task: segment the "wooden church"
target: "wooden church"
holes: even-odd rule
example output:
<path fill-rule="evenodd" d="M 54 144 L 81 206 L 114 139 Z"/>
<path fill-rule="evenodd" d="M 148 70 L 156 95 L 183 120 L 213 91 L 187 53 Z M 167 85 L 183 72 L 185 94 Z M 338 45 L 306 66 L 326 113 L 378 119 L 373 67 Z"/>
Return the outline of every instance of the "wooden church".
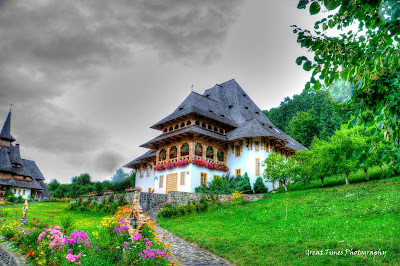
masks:
<path fill-rule="evenodd" d="M 159 136 L 140 146 L 149 149 L 145 154 L 128 163 L 124 167 L 131 168 L 136 171 L 136 186 L 140 187 L 145 191 L 152 190 L 156 193 L 167 193 L 173 191 L 194 192 L 196 187 L 228 173 L 235 176 L 247 173 L 252 187 L 257 178 L 262 175 L 264 169 L 262 163 L 270 152 L 276 152 L 288 157 L 298 150 L 306 148 L 274 125 L 250 98 L 234 79 L 221 84 L 218 84 L 201 94 L 193 92 L 169 115 L 151 127 L 162 132 Z M 269 190 L 275 189 L 280 184 L 266 183 Z"/>
<path fill-rule="evenodd" d="M 16 197 L 21 196 L 24 198 L 28 198 L 31 196 L 40 200 L 46 198 L 52 198 L 44 182 L 45 179 L 35 162 L 30 160 L 20 158 L 20 145 L 18 144 L 13 145 L 14 139 L 11 135 L 11 110 L 10 110 L 0 133 L 0 197 L 4 197 L 6 191 L 11 190 Z"/>

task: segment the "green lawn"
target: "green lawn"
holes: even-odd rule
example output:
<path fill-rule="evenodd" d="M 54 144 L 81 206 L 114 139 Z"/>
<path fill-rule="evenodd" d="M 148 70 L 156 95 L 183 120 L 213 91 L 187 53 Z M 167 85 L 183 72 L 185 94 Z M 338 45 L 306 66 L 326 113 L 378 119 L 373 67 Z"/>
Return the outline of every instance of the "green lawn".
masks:
<path fill-rule="evenodd" d="M 158 218 L 159 224 L 168 230 L 239 265 L 258 264 L 303 265 L 314 264 L 332 264 L 336 265 L 363 264 L 372 265 L 379 264 L 400 264 L 400 176 L 392 178 L 338 186 L 294 191 L 287 193 L 267 194 L 265 199 L 240 205 L 223 205 L 211 211 L 174 218 Z M 386 255 L 366 256 L 345 254 L 347 249 L 366 251 L 387 251 Z M 331 249 L 335 251 L 343 251 L 344 255 L 325 255 L 325 249 Z M 307 250 L 316 251 L 323 251 L 323 255 L 305 256 Z M 285 217 L 286 208 L 285 200 L 286 195 L 288 199 L 288 213 L 286 222 Z"/>
<path fill-rule="evenodd" d="M 39 202 L 35 203 L 32 203 L 27 206 L 29 207 L 27 216 L 29 219 L 29 225 L 31 228 L 34 216 L 38 220 L 43 222 L 50 221 L 49 215 L 54 214 L 53 220 L 52 224 L 56 225 L 60 225 L 60 220 L 66 217 L 70 217 L 73 222 L 71 229 L 76 230 L 83 230 L 91 232 L 97 231 L 97 227 L 100 223 L 103 217 L 112 215 L 105 213 L 94 213 L 75 211 L 67 210 L 67 203 L 61 202 Z M 8 213 L 7 215 L 12 218 L 19 219 L 22 212 L 23 204 L 17 204 L 19 205 L 7 206 L 0 206 L 3 211 Z M 14 212 L 18 210 L 18 213 Z"/>

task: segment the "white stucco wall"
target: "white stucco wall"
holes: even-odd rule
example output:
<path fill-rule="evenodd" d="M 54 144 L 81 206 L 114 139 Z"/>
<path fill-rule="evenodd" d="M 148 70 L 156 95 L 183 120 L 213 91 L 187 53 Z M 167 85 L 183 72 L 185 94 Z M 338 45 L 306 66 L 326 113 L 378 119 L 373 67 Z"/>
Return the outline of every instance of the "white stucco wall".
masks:
<path fill-rule="evenodd" d="M 12 187 L 11 187 L 11 191 L 13 192 L 16 197 L 23 196 L 21 197 L 28 199 L 31 194 L 31 189 L 29 188 Z M 25 190 L 25 195 L 23 195 L 23 190 Z"/>
<path fill-rule="evenodd" d="M 261 139 L 254 138 L 256 139 L 252 139 L 252 146 L 250 150 L 246 146 L 246 141 L 242 140 L 242 149 L 240 157 L 236 157 L 234 152 L 230 144 L 228 147 L 227 161 L 230 175 L 235 176 L 235 169 L 241 169 L 241 174 L 247 173 L 250 179 L 250 183 L 253 188 L 257 178 L 256 173 L 256 158 L 260 158 L 260 178 L 265 170 L 263 163 L 266 158 L 271 151 L 270 148 L 268 153 L 264 147 L 261 143 Z M 265 184 L 270 192 L 273 190 L 273 182 L 265 182 L 263 178 L 264 185 Z M 260 141 L 260 146 L 259 151 L 255 151 L 255 141 Z M 275 188 L 279 188 L 279 182 L 276 181 Z M 235 145 L 239 145 L 239 142 L 235 142 Z"/>
<path fill-rule="evenodd" d="M 178 173 L 177 187 L 177 191 L 186 192 L 195 192 L 196 187 L 200 186 L 200 177 L 201 173 L 207 173 L 207 182 L 210 182 L 214 178 L 214 174 L 215 175 L 221 176 L 227 173 L 222 171 L 212 170 L 204 167 L 200 167 L 196 165 L 190 164 L 188 166 L 182 167 L 178 167 L 171 169 L 160 171 L 152 171 L 150 177 L 146 177 L 146 173 L 145 172 L 144 177 L 140 178 L 139 171 L 136 175 L 136 186 L 140 186 L 144 192 L 148 192 L 148 187 L 155 188 L 155 193 L 166 194 L 166 183 L 167 175 Z M 181 186 L 181 173 L 185 171 L 185 184 Z M 163 186 L 160 188 L 159 184 L 160 180 L 160 176 L 163 176 Z"/>
<path fill-rule="evenodd" d="M 214 175 L 223 176 L 226 172 L 211 170 L 207 168 L 191 164 L 187 166 L 183 167 L 177 167 L 172 169 L 160 171 L 155 171 L 152 169 L 149 178 L 144 171 L 144 175 L 141 179 L 138 171 L 136 175 L 136 186 L 140 186 L 144 192 L 147 192 L 149 187 L 155 189 L 154 193 L 160 193 L 165 194 L 166 190 L 166 181 L 167 175 L 177 173 L 178 175 L 178 183 L 177 190 L 183 192 L 195 192 L 196 187 L 200 186 L 200 173 L 207 173 L 207 180 L 208 182 L 212 181 Z M 268 153 L 262 144 L 260 139 L 252 139 L 252 149 L 246 148 L 246 143 L 243 139 L 241 155 L 235 158 L 235 154 L 230 145 L 228 145 L 227 164 L 231 176 L 235 176 L 235 169 L 241 169 L 241 174 L 247 173 L 250 179 L 250 183 L 253 188 L 257 178 L 256 173 L 256 158 L 260 158 L 260 177 L 262 177 L 265 167 L 263 166 L 263 162 L 271 151 L 270 148 Z M 180 184 L 180 176 L 181 172 L 186 172 L 186 178 L 184 186 Z M 263 178 L 263 181 L 269 192 L 273 190 L 273 182 L 265 182 Z M 159 176 L 161 175 L 165 176 L 163 182 L 164 184 L 162 188 L 159 187 Z M 260 146 L 259 151 L 255 151 L 255 141 L 260 141 Z M 279 188 L 279 182 L 275 182 L 275 188 Z M 235 142 L 235 146 L 239 144 L 239 142 Z"/>

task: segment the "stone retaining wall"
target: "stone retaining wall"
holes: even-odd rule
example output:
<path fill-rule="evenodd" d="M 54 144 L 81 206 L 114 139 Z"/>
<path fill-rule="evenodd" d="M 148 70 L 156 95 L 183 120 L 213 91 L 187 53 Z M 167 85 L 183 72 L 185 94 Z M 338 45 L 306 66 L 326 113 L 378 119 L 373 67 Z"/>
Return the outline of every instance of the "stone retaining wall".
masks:
<path fill-rule="evenodd" d="M 10 254 L 15 252 L 7 251 L 5 247 L 1 245 L 0 246 L 0 265 L 11 266 L 26 265 L 24 264 L 18 263 L 16 259 Z"/>
<path fill-rule="evenodd" d="M 171 191 L 169 192 L 168 193 L 168 202 L 173 204 L 180 205 L 188 205 L 186 204 L 190 201 L 194 201 L 199 202 L 203 196 L 208 197 L 213 196 L 217 198 L 220 202 L 231 201 L 232 201 L 232 194 L 209 194 L 195 193 L 181 192 Z M 263 198 L 265 196 L 262 194 L 245 194 L 244 196 L 244 200 L 247 201 L 256 201 Z"/>
<path fill-rule="evenodd" d="M 155 220 L 157 216 L 158 210 L 161 205 L 168 202 L 173 204 L 180 205 L 186 205 L 190 201 L 194 201 L 199 202 L 203 196 L 210 197 L 212 194 L 208 194 L 194 193 L 183 192 L 169 191 L 168 195 L 164 194 L 150 193 L 144 192 L 140 192 L 139 196 L 140 202 L 144 212 Z M 99 204 L 105 196 L 108 203 L 110 197 L 113 197 L 114 201 L 117 202 L 120 196 L 124 196 L 125 200 L 130 204 L 133 200 L 134 192 L 128 192 L 130 193 L 100 196 L 88 197 L 82 198 L 85 200 L 94 198 Z M 262 194 L 244 194 L 244 201 L 256 201 L 263 198 L 265 196 Z M 220 202 L 228 201 L 232 201 L 232 194 L 213 194 Z"/>

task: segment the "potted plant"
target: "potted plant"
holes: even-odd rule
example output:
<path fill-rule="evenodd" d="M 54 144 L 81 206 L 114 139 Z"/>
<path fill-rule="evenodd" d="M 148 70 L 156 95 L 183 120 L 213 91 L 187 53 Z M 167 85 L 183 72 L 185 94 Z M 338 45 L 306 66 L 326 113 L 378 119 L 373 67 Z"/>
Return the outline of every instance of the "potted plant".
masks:
<path fill-rule="evenodd" d="M 219 161 L 223 161 L 224 159 L 224 153 L 220 150 L 218 150 L 217 155 L 217 157 Z"/>

